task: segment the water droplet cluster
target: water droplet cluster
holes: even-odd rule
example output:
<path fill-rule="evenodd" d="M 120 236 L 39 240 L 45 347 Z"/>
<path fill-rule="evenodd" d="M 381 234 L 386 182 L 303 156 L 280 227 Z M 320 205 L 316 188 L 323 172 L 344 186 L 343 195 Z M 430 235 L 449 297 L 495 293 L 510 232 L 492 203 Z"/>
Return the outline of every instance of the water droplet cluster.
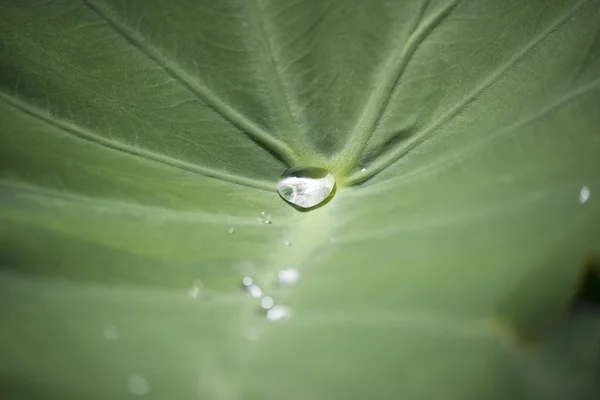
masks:
<path fill-rule="evenodd" d="M 263 211 L 258 218 L 258 221 L 261 223 L 266 224 L 270 224 L 272 223 L 271 218 L 271 216 Z"/>
<path fill-rule="evenodd" d="M 257 284 L 253 278 L 249 276 L 242 277 L 241 285 L 244 291 L 251 297 L 256 298 L 260 298 L 260 307 L 265 313 L 267 320 L 276 322 L 284 320 L 290 317 L 292 313 L 291 307 L 281 304 L 277 304 L 271 296 L 265 295 L 261 287 Z M 300 277 L 299 272 L 293 268 L 289 268 L 278 271 L 276 282 L 279 285 L 291 285 L 297 283 Z M 253 337 L 256 335 L 249 335 Z"/>

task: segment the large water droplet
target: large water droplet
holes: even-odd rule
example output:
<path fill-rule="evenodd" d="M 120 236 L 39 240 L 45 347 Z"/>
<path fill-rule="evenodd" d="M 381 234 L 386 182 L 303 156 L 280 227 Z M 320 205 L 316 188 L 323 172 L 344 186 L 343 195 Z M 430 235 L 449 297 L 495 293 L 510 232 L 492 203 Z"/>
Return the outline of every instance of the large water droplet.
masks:
<path fill-rule="evenodd" d="M 278 183 L 277 189 L 281 197 L 290 203 L 303 208 L 311 208 L 323 202 L 331 193 L 335 185 L 335 178 L 330 172 L 323 168 L 311 167 L 295 167 L 286 171 Z"/>

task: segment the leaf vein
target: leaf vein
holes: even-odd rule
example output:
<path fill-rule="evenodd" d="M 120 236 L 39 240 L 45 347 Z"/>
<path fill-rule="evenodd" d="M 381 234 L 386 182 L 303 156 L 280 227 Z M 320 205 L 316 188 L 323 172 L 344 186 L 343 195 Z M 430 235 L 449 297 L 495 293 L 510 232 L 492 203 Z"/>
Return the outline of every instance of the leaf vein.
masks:
<path fill-rule="evenodd" d="M 203 167 L 165 156 L 149 151 L 111 140 L 83 129 L 71 123 L 62 120 L 49 114 L 44 113 L 39 109 L 12 97 L 4 93 L 0 92 L 0 99 L 24 113 L 34 117 L 57 128 L 66 133 L 81 139 L 89 141 L 120 152 L 126 153 L 139 158 L 144 159 L 189 172 L 241 185 L 269 191 L 275 191 L 274 185 L 269 182 L 250 178 L 246 178 L 208 168 Z"/>
<path fill-rule="evenodd" d="M 338 169 L 347 173 L 355 166 L 361 154 L 366 147 L 388 106 L 392 95 L 411 58 L 419 46 L 425 39 L 452 11 L 463 0 L 452 0 L 425 21 L 421 22 L 430 1 L 423 1 L 414 28 L 398 56 L 392 49 L 392 53 L 384 64 L 380 77 L 359 118 L 346 144 L 338 156 Z"/>
<path fill-rule="evenodd" d="M 261 17 L 261 10 L 256 0 L 247 1 L 248 7 L 248 14 L 251 19 L 251 26 L 260 46 L 262 55 L 260 64 L 263 68 L 269 90 L 273 97 L 274 105 L 278 112 L 280 120 L 282 124 L 283 132 L 290 142 L 295 142 L 295 145 L 303 148 L 304 153 L 311 154 L 312 150 L 309 143 L 304 134 L 299 128 L 291 109 L 289 100 L 284 87 L 274 54 L 272 45 L 266 30 L 265 24 Z M 300 137 L 304 139 L 302 142 L 299 141 Z"/>
<path fill-rule="evenodd" d="M 104 6 L 93 0 L 84 0 L 89 8 L 95 12 L 111 27 L 132 45 L 160 66 L 171 76 L 208 106 L 266 150 L 289 165 L 295 164 L 296 156 L 292 149 L 286 144 L 273 137 L 262 128 L 257 125 L 247 117 L 241 114 L 213 93 L 209 88 L 199 84 L 177 65 L 167 60 L 165 56 L 143 39 L 138 33 L 115 18 L 111 14 Z"/>
<path fill-rule="evenodd" d="M 387 167 L 394 163 L 426 140 L 442 126 L 457 117 L 487 89 L 491 86 L 516 64 L 555 30 L 569 19 L 584 4 L 589 0 L 581 0 L 563 16 L 551 24 L 547 29 L 527 43 L 524 47 L 515 54 L 505 63 L 498 68 L 479 85 L 455 106 L 423 130 L 401 144 L 387 155 L 379 159 L 371 165 L 368 171 L 362 175 L 354 174 L 347 179 L 352 184 L 356 184 L 366 180 L 377 174 Z"/>

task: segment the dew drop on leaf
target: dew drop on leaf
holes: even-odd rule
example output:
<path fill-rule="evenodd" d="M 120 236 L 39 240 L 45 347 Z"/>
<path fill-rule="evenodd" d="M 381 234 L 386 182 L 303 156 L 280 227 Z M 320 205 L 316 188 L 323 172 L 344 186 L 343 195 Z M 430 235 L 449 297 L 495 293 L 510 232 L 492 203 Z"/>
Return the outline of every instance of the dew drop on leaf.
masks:
<path fill-rule="evenodd" d="M 276 305 L 268 310 L 266 316 L 269 321 L 277 322 L 289 318 L 291 315 L 291 308 L 287 306 L 283 305 Z"/>
<path fill-rule="evenodd" d="M 231 226 L 232 227 L 229 227 L 227 232 L 229 232 L 227 233 L 231 235 L 235 234 L 235 227 Z"/>
<path fill-rule="evenodd" d="M 261 307 L 266 310 L 267 310 L 271 309 L 274 305 L 274 301 L 270 296 L 266 296 L 261 299 Z"/>
<path fill-rule="evenodd" d="M 248 276 L 247 276 L 242 279 L 242 286 L 248 295 L 249 295 L 253 297 L 258 298 L 262 297 L 263 292 L 262 290 L 258 285 L 254 283 L 252 278 Z"/>
<path fill-rule="evenodd" d="M 261 223 L 266 224 L 270 224 L 272 223 L 271 218 L 271 216 L 263 211 L 258 218 L 258 221 Z"/>
<path fill-rule="evenodd" d="M 580 204 L 583 204 L 587 202 L 590 196 L 590 190 L 587 186 L 583 186 L 580 191 L 579 196 L 579 200 Z"/>
<path fill-rule="evenodd" d="M 261 297 L 263 293 L 262 289 L 257 285 L 255 284 L 251 285 L 247 288 L 247 293 L 251 296 L 257 298 Z"/>
<path fill-rule="evenodd" d="M 290 285 L 296 283 L 299 279 L 299 274 L 297 270 L 293 268 L 286 268 L 288 269 L 283 269 L 278 272 L 278 283 L 281 285 Z"/>
<path fill-rule="evenodd" d="M 283 244 L 285 244 L 283 245 L 287 247 L 291 246 L 291 241 L 287 240 L 285 240 Z"/>
<path fill-rule="evenodd" d="M 323 168 L 311 167 L 296 167 L 288 170 L 284 173 L 277 185 L 277 190 L 282 198 L 292 204 L 302 208 L 311 208 L 321 203 L 329 197 L 335 185 L 335 178 L 330 172 Z"/>
<path fill-rule="evenodd" d="M 188 293 L 189 297 L 194 299 L 200 296 L 202 290 L 204 285 L 202 281 L 200 280 L 195 280 L 192 285 L 192 286 L 188 291 Z"/>
<path fill-rule="evenodd" d="M 243 279 L 242 277 L 242 286 L 246 288 L 253 284 L 253 279 L 251 277 L 247 276 L 246 275 Z"/>

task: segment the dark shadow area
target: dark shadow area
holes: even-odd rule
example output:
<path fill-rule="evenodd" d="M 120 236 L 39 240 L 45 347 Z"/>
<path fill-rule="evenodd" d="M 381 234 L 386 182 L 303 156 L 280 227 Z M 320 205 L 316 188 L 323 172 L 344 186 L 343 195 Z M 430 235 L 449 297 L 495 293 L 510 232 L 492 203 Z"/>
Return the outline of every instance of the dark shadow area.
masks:
<path fill-rule="evenodd" d="M 574 308 L 578 307 L 595 308 L 600 311 L 600 255 L 597 255 L 586 262 L 585 269 L 579 289 L 573 303 Z"/>
<path fill-rule="evenodd" d="M 59 393 L 55 393 L 58 397 L 54 397 L 51 391 L 52 388 L 42 387 L 36 382 L 27 380 L 24 376 L 9 376 L 3 373 L 0 377 L 0 398 L 4 399 L 19 400 L 44 400 L 52 398 L 60 398 Z"/>

